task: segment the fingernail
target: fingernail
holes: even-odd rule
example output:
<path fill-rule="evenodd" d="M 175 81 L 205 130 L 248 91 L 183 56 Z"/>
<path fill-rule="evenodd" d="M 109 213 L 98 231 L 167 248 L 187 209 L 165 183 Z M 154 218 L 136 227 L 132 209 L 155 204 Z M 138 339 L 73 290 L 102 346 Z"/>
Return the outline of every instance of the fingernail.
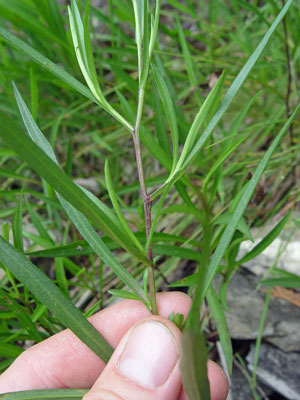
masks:
<path fill-rule="evenodd" d="M 179 357 L 179 352 L 178 345 L 171 331 L 162 323 L 155 321 L 149 321 L 139 325 L 132 331 L 119 362 L 118 368 L 121 374 L 138 384 L 147 387 L 157 387 L 165 383 L 173 370 Z"/>

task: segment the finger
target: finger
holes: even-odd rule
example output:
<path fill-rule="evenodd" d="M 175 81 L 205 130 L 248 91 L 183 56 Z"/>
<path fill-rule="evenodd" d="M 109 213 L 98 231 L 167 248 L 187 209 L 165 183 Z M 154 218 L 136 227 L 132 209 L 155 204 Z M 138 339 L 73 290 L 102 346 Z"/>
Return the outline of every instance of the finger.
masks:
<path fill-rule="evenodd" d="M 222 369 L 219 365 L 212 361 L 208 361 L 208 366 L 207 364 L 208 372 L 208 377 L 210 384 L 210 388 L 211 400 L 226 400 L 229 390 L 229 385 L 227 377 Z M 188 398 L 183 390 L 178 400 L 188 400 Z"/>
<path fill-rule="evenodd" d="M 38 344 L 23 353 L 0 377 L 0 393 L 22 390 L 56 388 L 87 388 L 91 387 L 105 366 L 104 362 L 100 359 L 68 329 Z M 149 311 L 140 301 L 127 300 L 118 303 L 96 314 L 89 319 L 92 323 L 110 343 L 115 348 L 123 336 L 134 323 L 150 315 Z M 187 295 L 179 292 L 157 294 L 158 311 L 161 316 L 167 318 L 172 311 L 179 312 L 186 316 L 190 308 L 191 300 Z"/>
<path fill-rule="evenodd" d="M 114 399 L 123 400 L 177 400 L 181 389 L 181 379 L 179 365 L 181 332 L 172 322 L 160 317 L 152 316 L 135 324 L 124 337 L 119 344 L 109 362 L 89 393 L 85 396 L 83 400 L 110 400 Z"/>

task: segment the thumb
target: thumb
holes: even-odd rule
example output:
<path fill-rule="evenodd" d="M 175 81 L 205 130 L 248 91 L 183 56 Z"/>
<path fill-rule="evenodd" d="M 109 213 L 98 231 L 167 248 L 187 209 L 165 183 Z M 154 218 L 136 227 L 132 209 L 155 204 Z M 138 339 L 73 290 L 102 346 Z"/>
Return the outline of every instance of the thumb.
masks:
<path fill-rule="evenodd" d="M 156 316 L 152 316 L 137 323 L 125 334 L 102 373 L 92 388 L 82 400 L 177 400 L 182 387 L 179 366 L 181 331 L 171 322 L 163 318 Z"/>

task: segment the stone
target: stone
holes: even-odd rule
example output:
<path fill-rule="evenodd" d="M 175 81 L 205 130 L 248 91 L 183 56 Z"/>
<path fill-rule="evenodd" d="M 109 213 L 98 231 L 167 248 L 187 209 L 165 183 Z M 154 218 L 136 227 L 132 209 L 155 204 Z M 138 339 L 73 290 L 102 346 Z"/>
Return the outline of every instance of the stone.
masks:
<path fill-rule="evenodd" d="M 255 340 L 257 337 L 260 320 L 264 304 L 264 297 L 256 290 L 257 282 L 255 281 L 256 277 L 242 270 L 236 273 L 229 284 L 227 291 L 227 305 L 230 312 L 226 312 L 226 316 L 231 338 L 242 340 L 248 340 L 250 339 Z M 268 315 L 264 330 L 263 336 L 272 336 L 275 332 L 271 318 Z"/>
<path fill-rule="evenodd" d="M 300 371 L 299 367 L 300 361 L 300 353 L 286 353 L 268 344 L 262 344 L 260 348 L 260 354 L 258 366 L 256 372 L 258 379 L 273 390 L 290 400 L 300 400 Z M 254 360 L 255 346 L 253 345 L 247 357 L 248 367 L 252 373 L 254 369 Z"/>
<path fill-rule="evenodd" d="M 257 276 L 242 268 L 234 276 L 228 287 L 227 294 L 227 303 L 229 311 L 226 316 L 231 338 L 242 340 L 256 340 L 265 299 L 265 294 L 262 288 L 257 290 L 257 286 L 262 277 Z M 264 340 L 269 342 L 286 352 L 300 351 L 300 331 L 299 327 L 300 315 L 300 308 L 292 304 L 285 300 L 276 298 L 272 296 L 271 299 L 263 333 Z"/>

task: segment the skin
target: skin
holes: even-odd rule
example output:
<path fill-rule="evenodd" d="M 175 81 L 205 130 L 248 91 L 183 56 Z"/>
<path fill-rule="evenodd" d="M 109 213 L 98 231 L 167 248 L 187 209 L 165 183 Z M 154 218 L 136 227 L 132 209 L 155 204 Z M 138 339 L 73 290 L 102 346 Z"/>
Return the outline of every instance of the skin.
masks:
<path fill-rule="evenodd" d="M 148 309 L 140 302 L 131 300 L 122 301 L 92 316 L 89 320 L 96 328 L 116 350 L 107 365 L 101 360 L 69 330 L 65 330 L 34 346 L 22 353 L 15 361 L 0 377 L 0 393 L 24 390 L 60 388 L 93 388 L 83 399 L 85 400 L 150 400 L 154 399 L 187 400 L 181 384 L 179 365 L 179 360 L 176 364 L 166 383 L 157 388 L 152 389 L 141 387 L 119 373 L 117 366 L 129 335 L 136 325 L 154 320 L 163 324 L 170 330 L 179 348 L 181 333 L 176 326 L 167 319 L 172 311 L 181 313 L 187 316 L 192 300 L 185 294 L 178 292 L 171 292 L 157 294 L 158 316 L 152 316 Z M 223 371 L 216 363 L 209 361 L 208 366 L 208 375 L 210 383 L 212 400 L 225 400 L 228 393 L 228 382 Z"/>

